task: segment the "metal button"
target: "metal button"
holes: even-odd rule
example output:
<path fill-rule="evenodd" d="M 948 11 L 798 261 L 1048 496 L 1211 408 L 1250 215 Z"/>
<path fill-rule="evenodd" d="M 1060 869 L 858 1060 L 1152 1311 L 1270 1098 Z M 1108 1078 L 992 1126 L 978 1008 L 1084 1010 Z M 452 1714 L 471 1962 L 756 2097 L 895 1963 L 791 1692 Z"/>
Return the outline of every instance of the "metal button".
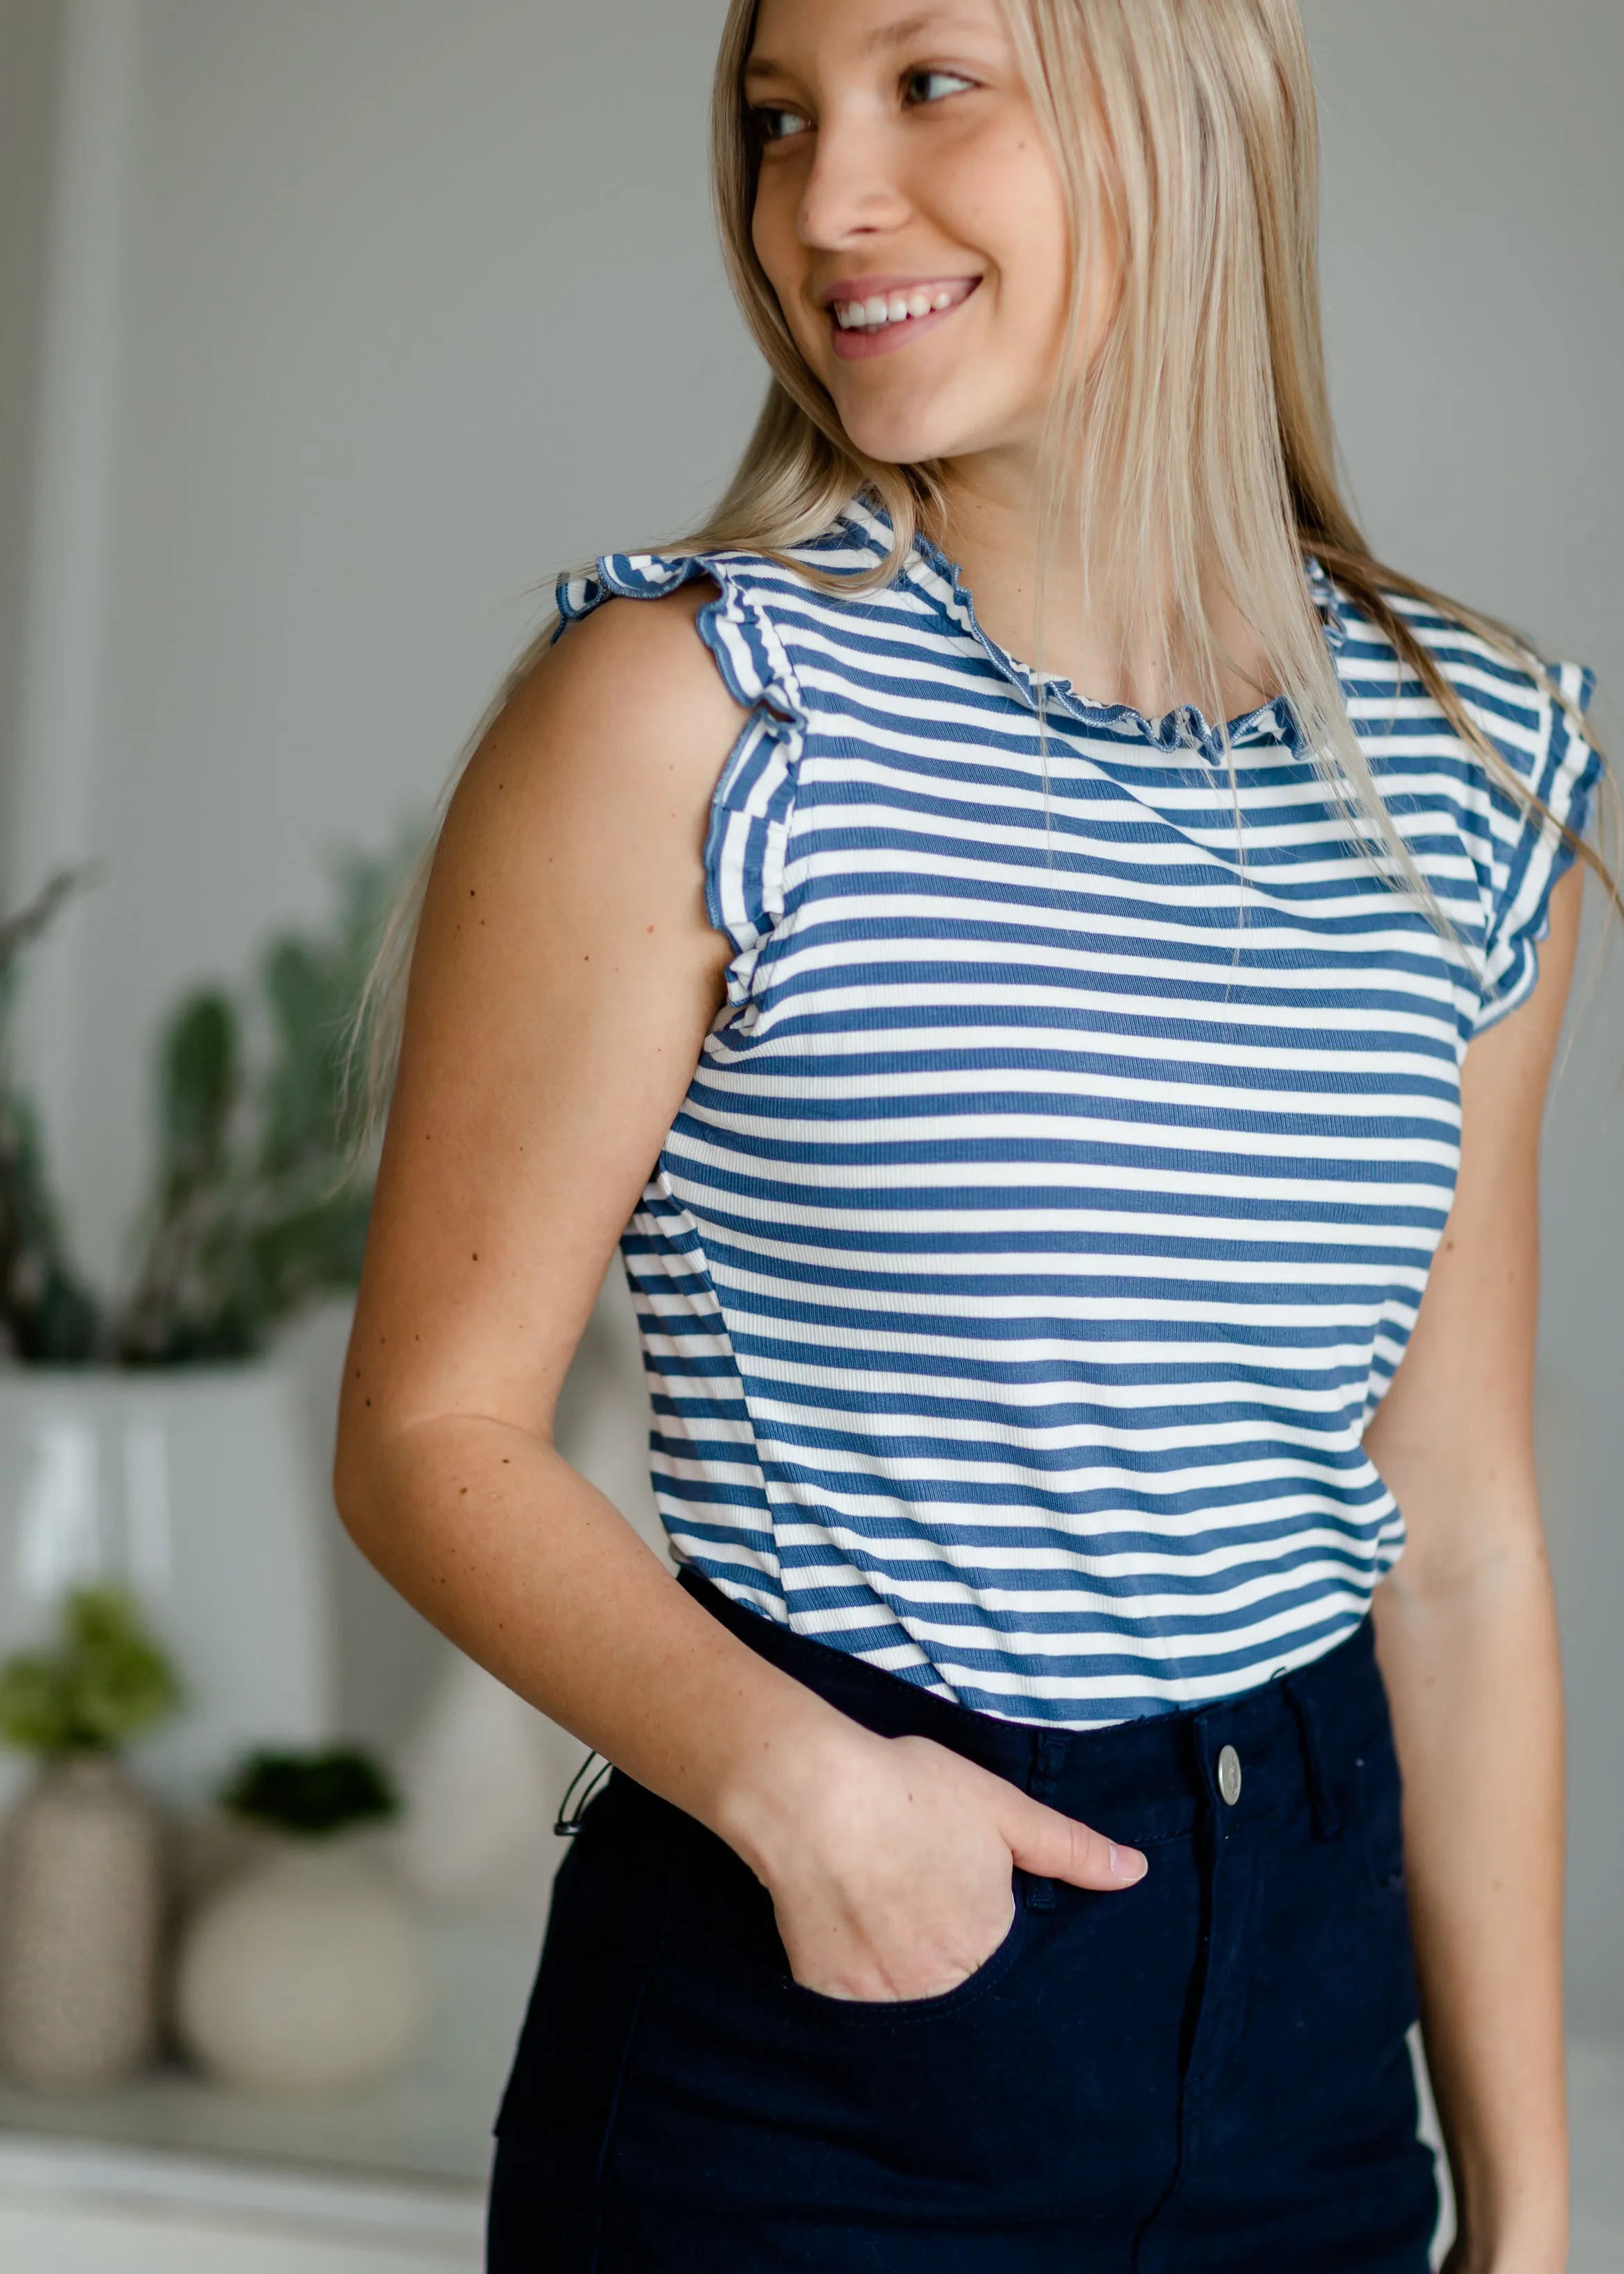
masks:
<path fill-rule="evenodd" d="M 1232 1745 L 1226 1744 L 1219 1754 L 1216 1771 L 1219 1791 L 1224 1803 L 1231 1807 L 1237 1804 L 1240 1796 L 1243 1781 L 1241 1766 L 1238 1755 Z"/>

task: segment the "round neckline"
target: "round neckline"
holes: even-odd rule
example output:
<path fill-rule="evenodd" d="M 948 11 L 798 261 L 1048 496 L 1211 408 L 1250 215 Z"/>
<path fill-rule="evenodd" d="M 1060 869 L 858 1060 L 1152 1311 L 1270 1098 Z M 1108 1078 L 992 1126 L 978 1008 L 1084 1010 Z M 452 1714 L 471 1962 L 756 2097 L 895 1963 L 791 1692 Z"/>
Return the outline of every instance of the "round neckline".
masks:
<path fill-rule="evenodd" d="M 1082 722 L 1131 732 L 1169 756 L 1194 752 L 1210 764 L 1221 759 L 1224 749 L 1258 740 L 1267 727 L 1294 754 L 1302 749 L 1302 737 L 1289 698 L 1279 694 L 1215 729 L 1196 704 L 1178 705 L 1156 720 L 1131 705 L 1106 704 L 1080 693 L 1067 676 L 1036 673 L 996 641 L 982 626 L 960 566 L 922 531 L 918 531 L 903 573 L 918 584 L 917 569 L 922 565 L 947 589 L 945 599 L 927 583 L 926 592 L 976 641 L 991 663 L 1034 711 L 1060 706 Z M 1303 556 L 1310 591 L 1334 658 L 1345 636 L 1334 586 L 1315 556 Z M 867 509 L 889 531 L 889 516 L 876 505 Z"/>

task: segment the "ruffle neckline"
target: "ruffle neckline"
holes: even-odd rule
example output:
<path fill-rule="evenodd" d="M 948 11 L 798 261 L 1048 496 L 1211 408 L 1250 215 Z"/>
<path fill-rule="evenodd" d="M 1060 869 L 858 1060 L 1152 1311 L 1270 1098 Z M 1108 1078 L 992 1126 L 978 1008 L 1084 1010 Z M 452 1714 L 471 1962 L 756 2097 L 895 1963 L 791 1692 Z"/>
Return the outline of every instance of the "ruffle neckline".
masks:
<path fill-rule="evenodd" d="M 1280 695 L 1216 728 L 1196 704 L 1180 705 L 1154 719 L 1132 706 L 1102 703 L 1081 694 L 1067 676 L 1036 674 L 993 639 L 977 618 L 974 599 L 959 565 L 921 531 L 904 572 L 975 640 L 992 664 L 1032 709 L 1068 717 L 1087 726 L 1135 735 L 1170 757 L 1196 751 L 1209 764 L 1222 762 L 1224 749 L 1274 740 L 1297 753 L 1304 740 L 1289 700 Z M 1335 588 L 1318 558 L 1305 554 L 1304 566 L 1310 592 L 1334 659 L 1345 642 L 1346 631 Z M 864 516 L 890 528 L 883 509 L 867 508 Z"/>

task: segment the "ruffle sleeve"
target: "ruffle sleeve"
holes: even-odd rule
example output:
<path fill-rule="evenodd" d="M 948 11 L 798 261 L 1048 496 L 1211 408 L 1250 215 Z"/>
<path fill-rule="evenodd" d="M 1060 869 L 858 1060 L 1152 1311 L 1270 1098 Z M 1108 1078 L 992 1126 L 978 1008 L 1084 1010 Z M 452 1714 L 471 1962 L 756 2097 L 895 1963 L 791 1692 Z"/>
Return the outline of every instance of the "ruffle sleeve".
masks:
<path fill-rule="evenodd" d="M 1576 841 L 1585 831 L 1602 770 L 1602 759 L 1580 727 L 1594 694 L 1594 675 L 1575 664 L 1552 665 L 1533 710 L 1534 732 L 1527 741 L 1497 734 L 1496 747 L 1545 809 L 1528 811 L 1503 787 L 1490 781 L 1485 856 L 1480 872 L 1485 920 L 1480 963 L 1484 998 L 1474 1031 L 1481 1032 L 1522 1004 L 1532 992 L 1538 977 L 1538 948 L 1549 931 L 1551 894 L 1576 857 Z"/>
<path fill-rule="evenodd" d="M 807 715 L 794 669 L 759 583 L 759 566 L 744 554 L 603 555 L 590 572 L 563 577 L 556 591 L 561 632 L 610 598 L 660 599 L 698 579 L 714 583 L 718 594 L 697 613 L 696 628 L 733 698 L 748 714 L 713 792 L 704 856 L 706 905 L 710 920 L 735 949 L 728 974 L 729 999 L 736 1005 L 748 1001 L 759 949 L 784 913 L 785 874 L 798 765 L 804 744 Z"/>

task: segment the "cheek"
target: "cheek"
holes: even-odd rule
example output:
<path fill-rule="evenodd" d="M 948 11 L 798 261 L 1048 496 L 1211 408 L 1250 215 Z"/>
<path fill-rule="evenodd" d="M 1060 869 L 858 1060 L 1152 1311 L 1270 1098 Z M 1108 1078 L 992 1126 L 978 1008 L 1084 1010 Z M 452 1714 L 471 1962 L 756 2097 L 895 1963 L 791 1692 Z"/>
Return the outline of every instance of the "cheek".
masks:
<path fill-rule="evenodd" d="M 801 356 L 815 371 L 825 376 L 831 353 L 821 320 L 809 314 L 803 300 L 808 260 L 796 227 L 800 188 L 787 193 L 781 179 L 758 192 L 752 215 L 751 237 L 753 247 Z"/>
<path fill-rule="evenodd" d="M 780 300 L 788 303 L 796 278 L 797 235 L 794 224 L 795 200 L 783 181 L 776 177 L 764 178 L 758 187 L 752 213 L 751 237 L 756 256 Z"/>
<path fill-rule="evenodd" d="M 1065 208 L 1050 168 L 1029 158 L 1017 201 L 1019 219 L 1011 259 L 1019 278 L 1021 298 L 1037 319 L 1058 329 L 1069 296 L 1072 254 Z"/>
<path fill-rule="evenodd" d="M 1064 200 L 1056 173 L 1040 141 L 1034 136 L 1017 138 L 989 148 L 955 185 L 961 233 L 991 257 L 997 270 L 1000 319 L 1020 335 L 1022 353 L 1058 348 L 1068 294 L 1071 256 Z"/>

